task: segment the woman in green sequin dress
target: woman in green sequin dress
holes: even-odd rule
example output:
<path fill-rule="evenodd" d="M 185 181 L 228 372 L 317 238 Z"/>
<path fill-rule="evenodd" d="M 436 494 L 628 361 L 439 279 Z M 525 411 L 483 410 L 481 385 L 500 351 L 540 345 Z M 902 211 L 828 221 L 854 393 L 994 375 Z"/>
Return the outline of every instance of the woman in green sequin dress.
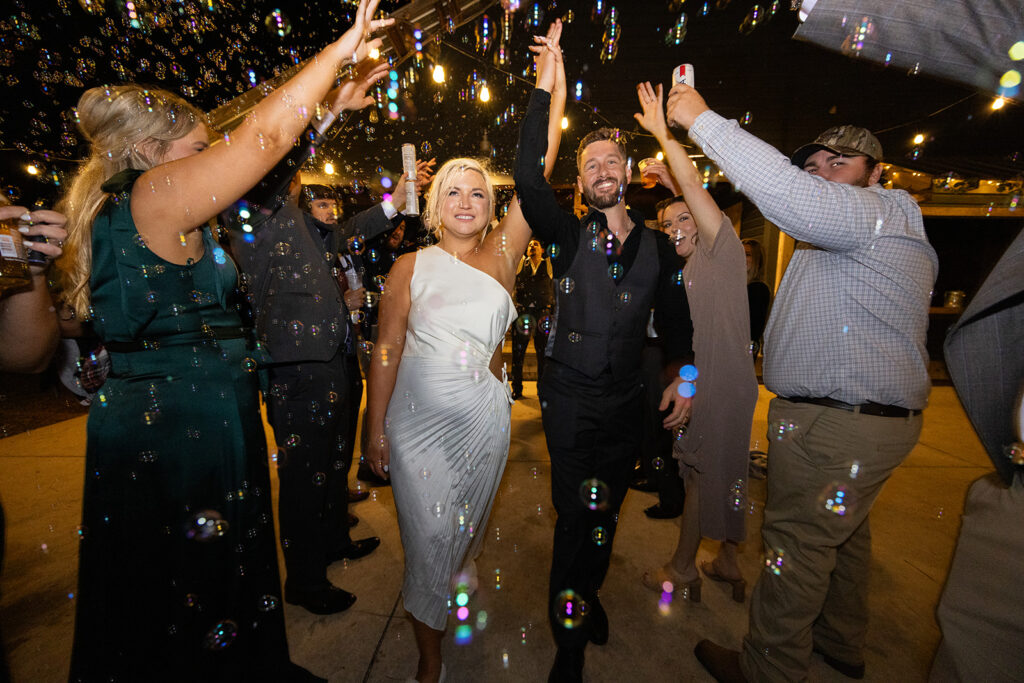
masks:
<path fill-rule="evenodd" d="M 90 89 L 77 105 L 81 132 L 91 145 L 91 155 L 68 192 L 63 208 L 70 218 L 63 269 L 66 303 L 81 318 L 90 318 L 111 355 L 112 371 L 89 412 L 75 633 L 70 676 L 71 681 L 302 681 L 321 680 L 290 662 L 282 610 L 265 436 L 258 407 L 256 367 L 260 359 L 240 318 L 236 265 L 212 238 L 206 223 L 252 187 L 289 149 L 323 99 L 343 63 L 361 60 L 378 41 L 365 42 L 366 33 L 389 23 L 371 20 L 377 0 L 362 0 L 353 28 L 261 103 L 231 135 L 230 144 L 207 145 L 210 134 L 199 111 L 173 94 L 132 85 Z M 363 91 L 350 81 L 332 103 L 353 108 L 364 105 Z"/>

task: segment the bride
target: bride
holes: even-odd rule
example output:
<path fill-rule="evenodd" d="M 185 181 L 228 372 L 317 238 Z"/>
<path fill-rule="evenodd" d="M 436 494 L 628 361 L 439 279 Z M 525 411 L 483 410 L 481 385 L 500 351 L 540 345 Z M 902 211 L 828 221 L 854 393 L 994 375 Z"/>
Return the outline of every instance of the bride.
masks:
<path fill-rule="evenodd" d="M 417 682 L 432 683 L 443 678 L 441 648 L 454 576 L 478 550 L 508 454 L 511 398 L 504 380 L 501 348 L 506 331 L 517 315 L 511 293 L 517 265 L 532 233 L 515 200 L 497 228 L 483 236 L 494 215 L 494 191 L 488 171 L 475 159 L 457 158 L 442 165 L 429 189 L 424 221 L 439 239 L 436 245 L 402 257 L 393 265 L 380 304 L 379 341 L 373 353 L 368 390 L 369 463 L 378 476 L 391 477 L 406 561 L 403 594 L 405 609 L 411 614 L 419 655 Z M 557 20 L 544 38 L 536 37 L 537 87 L 554 88 L 544 172 L 549 173 L 557 153 L 566 83 L 558 43 L 562 25 Z"/>

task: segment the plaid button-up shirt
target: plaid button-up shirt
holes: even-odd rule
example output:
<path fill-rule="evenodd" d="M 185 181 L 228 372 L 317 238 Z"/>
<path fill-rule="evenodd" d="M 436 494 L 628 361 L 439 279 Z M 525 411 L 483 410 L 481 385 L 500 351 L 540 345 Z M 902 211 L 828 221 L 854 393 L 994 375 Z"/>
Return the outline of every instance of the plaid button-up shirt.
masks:
<path fill-rule="evenodd" d="M 793 166 L 784 154 L 710 110 L 697 117 L 689 135 L 770 221 L 799 242 L 781 283 L 765 333 L 764 381 L 767 388 L 781 397 L 826 397 L 854 404 L 869 402 L 920 409 L 926 405 L 930 386 L 925 345 L 929 306 L 939 260 L 925 235 L 921 211 L 908 192 L 884 189 L 880 185 L 864 188 L 824 180 Z"/>

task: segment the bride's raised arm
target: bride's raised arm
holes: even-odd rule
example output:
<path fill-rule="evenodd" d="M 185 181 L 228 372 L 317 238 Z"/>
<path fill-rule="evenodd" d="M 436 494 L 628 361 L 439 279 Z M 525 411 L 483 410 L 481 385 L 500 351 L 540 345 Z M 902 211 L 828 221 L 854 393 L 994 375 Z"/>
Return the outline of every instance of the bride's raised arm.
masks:
<path fill-rule="evenodd" d="M 548 124 L 547 150 L 544 156 L 544 178 L 550 178 L 557 155 L 562 133 L 561 122 L 564 112 L 566 97 L 566 79 L 559 41 L 562 29 L 561 20 L 555 20 L 544 37 L 534 36 L 537 45 L 528 48 L 534 53 L 537 66 L 536 87 L 552 93 Z M 524 253 L 532 232 L 521 211 L 517 196 L 511 201 L 507 214 L 485 240 L 485 244 L 492 245 L 505 255 L 509 271 L 514 279 L 515 268 Z"/>

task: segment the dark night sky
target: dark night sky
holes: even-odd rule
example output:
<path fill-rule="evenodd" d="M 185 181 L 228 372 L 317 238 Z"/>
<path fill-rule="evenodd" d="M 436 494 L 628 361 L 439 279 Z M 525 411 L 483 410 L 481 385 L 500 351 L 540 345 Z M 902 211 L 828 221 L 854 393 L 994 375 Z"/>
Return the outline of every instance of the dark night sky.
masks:
<path fill-rule="evenodd" d="M 685 61 L 695 65 L 697 87 L 713 110 L 744 121 L 750 130 L 788 153 L 828 126 L 850 122 L 878 131 L 889 162 L 938 170 L 986 167 L 1005 177 L 1024 172 L 1024 107 L 1012 103 L 999 112 L 990 111 L 992 96 L 921 76 L 911 76 L 793 40 L 797 19 L 785 0 L 772 17 L 769 3 L 759 5 L 766 20 L 744 33 L 740 29 L 755 3 L 745 0 L 709 2 L 644 0 L 618 3 L 619 50 L 613 62 L 599 59 L 607 17 L 616 1 L 605 1 L 602 14 L 595 16 L 596 0 L 563 0 L 536 4 L 543 25 L 573 13 L 563 37 L 570 91 L 569 122 L 554 180 L 566 182 L 575 176 L 573 157 L 580 136 L 598 125 L 610 124 L 634 132 L 635 84 L 640 79 L 667 81 L 672 67 Z M 130 79 L 176 91 L 209 110 L 296 61 L 309 56 L 348 26 L 353 5 L 338 1 L 186 0 L 136 0 L 137 26 L 132 26 L 125 0 L 0 0 L 0 77 L 6 81 L 0 119 L 0 186 L 23 202 L 54 197 L 68 172 L 84 152 L 75 134 L 71 110 L 84 87 Z M 496 3 L 487 11 L 495 38 L 485 54 L 477 46 L 479 19 L 444 37 L 437 53 L 449 76 L 443 89 L 432 82 L 426 66 L 409 82 L 410 61 L 396 68 L 410 102 L 400 108 L 405 120 L 389 121 L 385 112 L 365 110 L 352 117 L 316 163 L 332 160 L 344 176 L 374 181 L 380 172 L 400 170 L 399 146 L 408 140 L 441 160 L 456 155 L 479 155 L 484 132 L 493 146 L 492 163 L 498 172 L 511 170 L 518 127 L 533 79 L 527 74 L 529 34 L 540 30 L 525 27 L 534 5 L 527 2 L 513 17 L 509 66 L 494 65 L 501 13 Z M 488 105 L 459 97 L 474 72 L 487 82 L 493 96 Z M 687 13 L 687 35 L 680 45 L 666 45 L 665 36 L 682 11 Z M 287 16 L 291 31 L 282 37 L 267 29 L 265 19 L 277 7 Z M 917 163 L 908 160 L 912 136 L 920 131 L 929 138 Z M 650 137 L 631 139 L 635 160 L 656 152 Z M 584 101 L 573 102 L 572 91 L 577 79 L 584 84 Z M 32 179 L 23 170 L 29 160 L 45 171 Z M 406 2 L 384 0 L 382 7 L 393 10 Z"/>

